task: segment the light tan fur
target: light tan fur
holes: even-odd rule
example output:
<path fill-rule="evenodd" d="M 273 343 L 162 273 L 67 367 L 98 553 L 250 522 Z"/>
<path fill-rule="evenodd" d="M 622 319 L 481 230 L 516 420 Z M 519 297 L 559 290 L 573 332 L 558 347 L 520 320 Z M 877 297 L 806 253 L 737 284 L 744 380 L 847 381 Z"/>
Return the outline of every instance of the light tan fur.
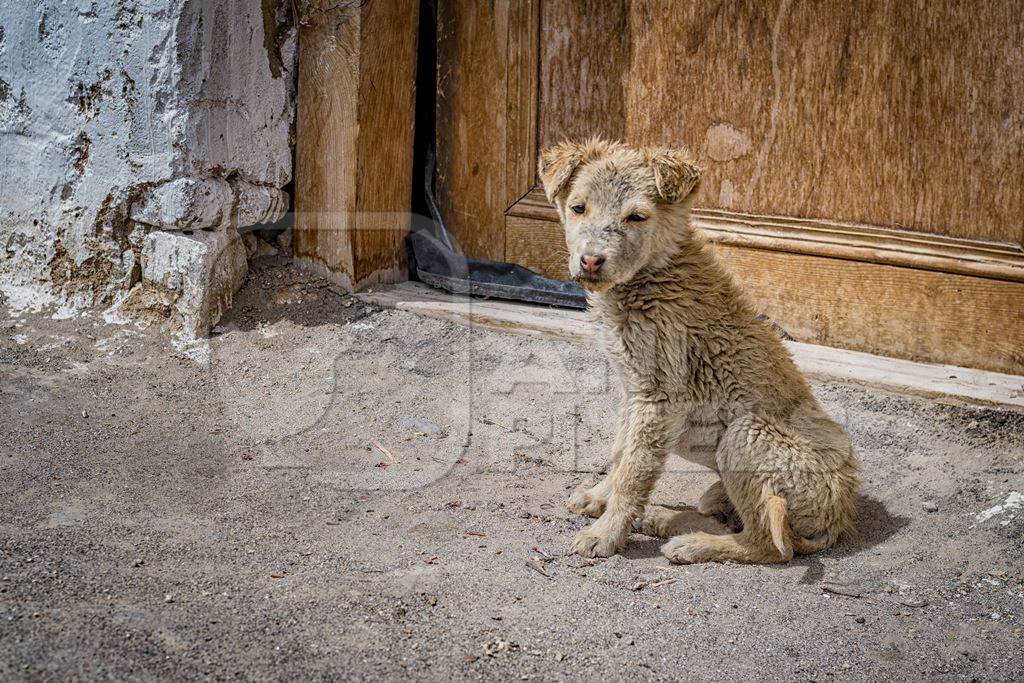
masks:
<path fill-rule="evenodd" d="M 569 271 L 589 293 L 589 306 L 604 334 L 623 389 L 609 475 L 592 488 L 578 490 L 567 502 L 572 511 L 599 518 L 576 536 L 571 549 L 584 556 L 609 556 L 623 549 L 632 530 L 670 538 L 661 550 L 672 562 L 786 562 L 796 553 L 809 553 L 829 547 L 854 525 L 859 466 L 846 433 L 821 408 L 775 332 L 761 320 L 691 227 L 688 214 L 700 172 L 687 152 L 680 149 L 637 149 L 597 139 L 581 143 L 567 141 L 542 152 L 538 168 L 547 195 L 559 211 L 570 256 Z M 725 535 L 693 521 L 693 510 L 682 513 L 646 504 L 670 452 L 716 470 L 721 478 L 701 498 L 697 511 L 742 528 Z M 580 265 L 583 255 L 604 257 L 598 271 Z"/>

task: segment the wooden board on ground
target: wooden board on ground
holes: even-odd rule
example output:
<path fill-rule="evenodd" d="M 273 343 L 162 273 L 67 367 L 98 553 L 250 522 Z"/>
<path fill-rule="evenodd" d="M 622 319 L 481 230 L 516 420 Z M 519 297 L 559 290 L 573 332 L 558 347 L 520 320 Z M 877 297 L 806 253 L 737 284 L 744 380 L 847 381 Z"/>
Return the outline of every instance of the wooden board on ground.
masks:
<path fill-rule="evenodd" d="M 969 402 L 1000 404 L 1024 408 L 1024 377 L 955 366 L 920 363 L 846 350 L 797 342 L 785 342 L 799 368 L 809 376 L 824 379 L 839 380 L 881 387 L 896 391 L 932 397 L 954 397 Z M 452 295 L 419 283 L 407 282 L 396 285 L 376 287 L 360 294 L 360 299 L 380 306 L 493 330 L 596 344 L 596 330 L 584 312 L 512 302 Z"/>

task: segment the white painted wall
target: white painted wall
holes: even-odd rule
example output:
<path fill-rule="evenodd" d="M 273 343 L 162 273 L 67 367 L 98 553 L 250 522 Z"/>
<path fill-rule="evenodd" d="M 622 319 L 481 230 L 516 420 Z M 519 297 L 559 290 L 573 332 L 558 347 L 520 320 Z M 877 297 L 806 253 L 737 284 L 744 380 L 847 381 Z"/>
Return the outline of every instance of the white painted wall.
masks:
<path fill-rule="evenodd" d="M 155 268 L 188 269 L 190 265 L 152 257 L 152 245 L 188 238 L 180 230 L 228 231 L 202 242 L 233 246 L 237 227 L 277 219 L 289 204 L 281 189 L 292 178 L 291 131 L 294 115 L 295 31 L 290 25 L 289 2 L 249 0 L 42 0 L 0 3 L 0 290 L 11 307 L 112 304 L 150 275 L 165 283 L 178 281 Z M 180 192 L 185 187 L 214 188 L 208 195 L 188 198 Z M 195 298 L 164 292 L 186 309 Z M 170 238 L 152 239 L 157 230 L 171 232 Z"/>

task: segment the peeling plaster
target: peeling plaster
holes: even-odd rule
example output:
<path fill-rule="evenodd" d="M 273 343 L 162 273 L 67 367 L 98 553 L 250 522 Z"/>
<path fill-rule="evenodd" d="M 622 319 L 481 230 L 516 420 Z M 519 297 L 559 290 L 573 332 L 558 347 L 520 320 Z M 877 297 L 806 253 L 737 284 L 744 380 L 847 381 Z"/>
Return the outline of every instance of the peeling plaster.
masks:
<path fill-rule="evenodd" d="M 155 230 L 181 231 L 187 227 L 170 221 L 142 222 L 134 212 L 162 188 L 194 181 L 226 189 L 209 212 L 217 216 L 216 229 L 231 230 L 275 217 L 286 209 L 289 197 L 281 189 L 292 177 L 290 137 L 294 119 L 295 31 L 290 24 L 290 4 L 279 2 L 268 22 L 265 6 L 254 0 L 116 0 L 112 2 L 46 0 L 36 3 L 0 4 L 0 141 L 0 290 L 13 308 L 109 305 L 145 282 L 148 235 Z M 165 215 L 189 220 L 189 212 L 164 205 Z M 178 262 L 175 268 L 196 267 L 198 261 Z M 267 45 L 272 47 L 279 63 L 271 65 Z"/>

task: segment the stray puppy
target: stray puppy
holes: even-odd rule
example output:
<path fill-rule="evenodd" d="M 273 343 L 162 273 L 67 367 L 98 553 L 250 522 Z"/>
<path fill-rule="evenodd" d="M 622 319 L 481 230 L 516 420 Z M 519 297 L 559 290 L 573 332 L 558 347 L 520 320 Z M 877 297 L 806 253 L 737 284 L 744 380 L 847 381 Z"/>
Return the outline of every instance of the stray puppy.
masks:
<path fill-rule="evenodd" d="M 570 273 L 589 293 L 589 305 L 603 331 L 623 389 L 611 468 L 606 478 L 592 488 L 578 490 L 567 503 L 571 511 L 599 518 L 575 537 L 572 550 L 586 557 L 609 556 L 623 549 L 631 531 L 670 538 L 661 551 L 671 562 L 782 562 L 832 546 L 854 523 L 859 466 L 847 435 L 821 408 L 774 331 L 753 310 L 689 224 L 689 210 L 700 173 L 687 151 L 675 149 L 633 149 L 619 143 L 595 139 L 585 143 L 565 142 L 543 151 L 538 170 L 548 199 L 556 205 L 566 235 Z M 698 512 L 742 523 L 740 532 L 721 536 L 699 531 L 675 536 L 686 514 L 646 504 L 670 451 L 718 472 L 720 479 L 701 496 Z"/>

